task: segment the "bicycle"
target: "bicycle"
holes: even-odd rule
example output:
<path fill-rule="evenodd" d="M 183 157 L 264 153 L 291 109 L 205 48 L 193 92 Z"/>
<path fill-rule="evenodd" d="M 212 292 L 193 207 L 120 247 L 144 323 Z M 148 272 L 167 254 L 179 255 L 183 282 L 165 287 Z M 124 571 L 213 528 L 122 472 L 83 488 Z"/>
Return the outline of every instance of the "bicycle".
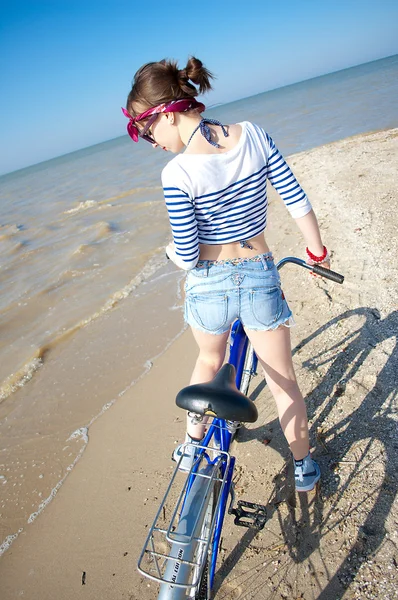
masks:
<path fill-rule="evenodd" d="M 182 457 L 178 462 L 147 537 L 138 562 L 139 573 L 161 584 L 157 600 L 180 600 L 188 598 L 199 600 L 210 600 L 213 586 L 221 533 L 226 511 L 234 516 L 234 524 L 261 530 L 265 525 L 267 518 L 266 506 L 240 500 L 236 504 L 233 483 L 235 458 L 228 452 L 237 430 L 242 423 L 257 421 L 257 407 L 247 396 L 250 380 L 256 372 L 257 358 L 240 321 L 236 320 L 231 327 L 229 362 L 223 366 L 211 382 L 187 387 L 178 393 L 176 400 L 178 406 L 188 411 L 194 422 L 201 422 L 204 416 L 214 417 L 200 446 L 195 446 L 197 455 L 189 472 L 184 474 L 179 468 Z M 293 257 L 286 257 L 277 263 L 278 270 L 288 263 L 295 264 L 338 283 L 343 283 L 344 276 L 317 265 L 309 265 L 303 260 Z M 177 484 L 177 479 L 184 476 L 182 490 Z M 170 503 L 174 506 L 169 520 L 167 514 Z M 228 510 L 226 504 L 231 496 Z M 191 446 L 187 442 L 184 447 Z"/>

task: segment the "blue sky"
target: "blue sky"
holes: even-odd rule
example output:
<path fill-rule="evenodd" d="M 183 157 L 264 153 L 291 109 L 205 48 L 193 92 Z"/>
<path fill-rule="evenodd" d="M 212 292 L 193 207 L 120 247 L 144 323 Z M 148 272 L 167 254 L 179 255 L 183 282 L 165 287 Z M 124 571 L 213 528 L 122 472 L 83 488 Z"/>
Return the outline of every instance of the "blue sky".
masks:
<path fill-rule="evenodd" d="M 202 0 L 198 2 L 175 0 L 161 2 L 68 0 L 28 1 L 0 0 L 0 78 L 2 91 L 0 95 L 0 174 L 8 172 L 122 135 L 127 125 L 119 107 L 124 104 L 134 73 L 143 63 L 168 57 L 178 59 L 183 68 L 189 55 L 197 55 L 216 76 L 215 90 L 205 97 L 206 104 L 224 103 L 306 79 L 398 53 L 398 1 L 339 0 L 330 1 L 296 0 L 247 0 L 238 3 L 233 0 Z"/>

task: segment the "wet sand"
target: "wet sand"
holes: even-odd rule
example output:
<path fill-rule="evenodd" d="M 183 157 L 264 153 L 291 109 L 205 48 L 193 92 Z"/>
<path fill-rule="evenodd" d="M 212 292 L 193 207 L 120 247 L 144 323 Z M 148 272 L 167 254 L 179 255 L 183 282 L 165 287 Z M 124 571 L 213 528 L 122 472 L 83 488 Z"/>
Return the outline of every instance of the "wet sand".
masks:
<path fill-rule="evenodd" d="M 339 598 L 393 598 L 395 593 L 398 513 L 393 503 L 397 489 L 397 428 L 395 380 L 397 361 L 394 345 L 397 328 L 397 254 L 395 196 L 397 187 L 398 129 L 354 137 L 290 157 L 289 161 L 315 207 L 326 243 L 333 253 L 333 267 L 347 276 L 344 286 L 309 278 L 308 274 L 287 266 L 282 273 L 284 290 L 298 324 L 292 331 L 296 372 L 307 401 L 311 424 L 311 438 L 324 475 L 319 493 L 295 496 L 288 450 L 278 427 L 274 405 L 260 376 L 255 377 L 250 393 L 258 404 L 260 416 L 256 424 L 241 431 L 233 450 L 237 458 L 236 496 L 269 506 L 269 522 L 259 535 L 234 527 L 230 518 L 226 519 L 216 585 L 218 598 L 230 599 Z M 188 382 L 196 354 L 193 338 L 187 330 L 155 361 L 149 372 L 129 388 L 134 377 L 126 378 L 126 391 L 88 428 L 88 446 L 54 498 L 30 525 L 20 522 L 18 506 L 10 517 L 24 529 L 0 560 L 2 599 L 122 598 L 148 600 L 156 597 L 156 586 L 137 575 L 136 562 L 147 531 L 172 471 L 171 452 L 184 430 L 184 414 L 173 405 L 176 392 Z M 129 320 L 119 320 L 117 338 L 120 352 L 109 351 L 108 366 L 101 369 L 94 396 L 84 385 L 84 368 L 75 376 L 61 355 L 52 355 L 61 376 L 63 367 L 71 374 L 71 393 L 82 393 L 82 412 L 86 399 L 100 394 L 103 386 L 124 376 L 130 352 L 148 342 L 142 334 L 129 341 Z M 298 231 L 283 205 L 272 195 L 267 238 L 277 259 L 287 254 L 302 255 L 303 245 Z M 102 331 L 104 343 L 110 344 L 116 321 Z M 34 459 L 34 449 L 25 448 L 27 462 Z M 95 362 L 95 348 L 85 353 L 88 361 Z M 181 312 L 175 309 L 177 334 L 180 327 Z M 57 410 L 62 421 L 63 402 L 58 401 Z M 166 287 L 158 288 L 161 303 Z M 77 335 L 75 353 L 81 351 Z M 47 384 L 51 391 L 58 378 Z M 93 333 L 92 344 L 97 344 L 98 336 Z M 45 376 L 45 364 L 37 378 Z"/>
<path fill-rule="evenodd" d="M 168 264 L 111 311 L 78 331 L 63 343 L 56 345 L 47 355 L 43 365 L 28 384 L 15 393 L 15 399 L 0 405 L 0 434 L 2 446 L 0 473 L 5 477 L 0 482 L 2 524 L 0 528 L 2 540 L 14 534 L 34 520 L 58 489 L 87 445 L 87 430 L 91 433 L 91 424 L 105 412 L 151 368 L 152 362 L 184 328 L 181 310 L 181 273 Z M 164 303 L 162 311 L 158 309 Z"/>

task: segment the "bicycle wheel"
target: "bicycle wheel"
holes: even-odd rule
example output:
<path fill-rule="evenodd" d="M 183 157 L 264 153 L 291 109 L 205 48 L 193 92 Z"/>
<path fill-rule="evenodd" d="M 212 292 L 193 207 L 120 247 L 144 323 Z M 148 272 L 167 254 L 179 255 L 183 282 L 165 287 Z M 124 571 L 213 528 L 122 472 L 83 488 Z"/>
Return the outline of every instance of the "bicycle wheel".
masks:
<path fill-rule="evenodd" d="M 200 536 L 203 539 L 207 539 L 211 531 L 211 526 L 216 509 L 221 487 L 221 481 L 215 481 L 207 507 L 206 512 L 201 531 Z M 195 600 L 210 600 L 211 596 L 211 592 L 209 578 L 209 553 L 205 559 L 205 565 L 202 572 L 199 584 L 194 595 Z M 200 559 L 202 563 L 204 548 L 202 548 Z M 219 477 L 219 471 L 218 469 L 217 478 Z M 195 573 L 194 577 L 196 577 Z"/>
<path fill-rule="evenodd" d="M 192 485 L 187 495 L 181 512 L 175 527 L 171 533 L 171 545 L 167 553 L 168 557 L 162 579 L 162 583 L 159 590 L 158 600 L 182 600 L 187 598 L 208 600 L 210 587 L 208 578 L 209 560 L 208 548 L 212 533 L 211 527 L 220 491 L 221 468 L 217 465 L 209 464 L 197 472 Z M 198 596 L 199 592 L 203 595 Z"/>
<path fill-rule="evenodd" d="M 240 387 L 240 391 L 245 395 L 248 395 L 249 386 L 253 375 L 253 360 L 254 352 L 252 344 L 248 342 L 244 365 Z"/>

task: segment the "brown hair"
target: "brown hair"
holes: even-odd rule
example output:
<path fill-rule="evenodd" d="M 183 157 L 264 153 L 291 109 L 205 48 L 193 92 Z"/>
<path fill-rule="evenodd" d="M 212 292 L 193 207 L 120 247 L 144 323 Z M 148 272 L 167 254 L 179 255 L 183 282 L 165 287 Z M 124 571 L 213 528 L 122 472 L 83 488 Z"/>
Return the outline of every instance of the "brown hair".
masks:
<path fill-rule="evenodd" d="M 205 68 L 200 60 L 190 56 L 185 69 L 179 69 L 176 61 L 164 59 L 158 62 L 147 63 L 136 72 L 127 100 L 126 107 L 128 111 L 133 117 L 138 114 L 133 105 L 139 104 L 149 108 L 167 102 L 184 98 L 189 98 L 212 89 L 210 81 L 214 76 Z"/>

